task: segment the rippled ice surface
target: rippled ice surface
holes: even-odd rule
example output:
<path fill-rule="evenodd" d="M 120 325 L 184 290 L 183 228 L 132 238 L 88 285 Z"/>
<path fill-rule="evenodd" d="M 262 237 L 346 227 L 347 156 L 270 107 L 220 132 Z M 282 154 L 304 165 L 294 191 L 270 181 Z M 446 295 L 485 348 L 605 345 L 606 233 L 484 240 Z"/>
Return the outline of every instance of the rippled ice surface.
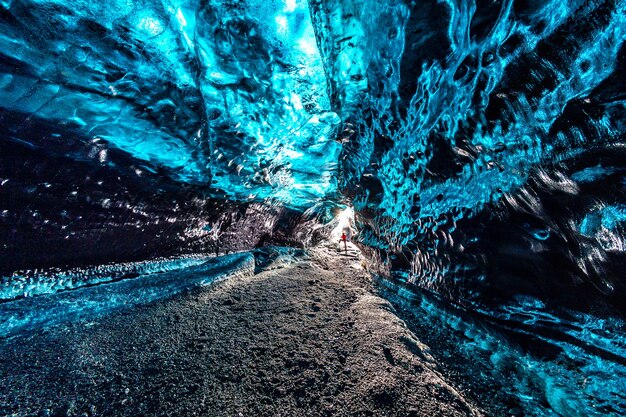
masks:
<path fill-rule="evenodd" d="M 166 247 L 186 245 L 204 232 L 201 248 L 227 246 L 250 230 L 220 241 L 201 225 L 253 214 L 242 207 L 246 201 L 295 208 L 352 203 L 359 225 L 358 241 L 369 248 L 388 272 L 411 274 L 416 309 L 435 324 L 463 336 L 461 347 L 469 362 L 477 351 L 489 355 L 490 370 L 521 401 L 528 414 L 574 416 L 626 415 L 624 400 L 625 328 L 619 313 L 626 313 L 626 205 L 626 133 L 624 98 L 626 0 L 465 1 L 443 0 L 295 0 L 180 0 L 164 1 L 0 0 L 0 246 L 0 259 L 25 258 L 14 269 L 36 265 L 82 265 L 86 255 L 102 254 L 105 245 L 116 248 L 102 262 L 158 256 Z M 17 328 L 38 317 L 51 322 L 65 314 L 78 316 L 170 294 L 198 275 L 211 276 L 202 256 L 82 270 L 16 273 L 1 280 L 0 295 L 1 305 L 6 328 Z M 273 233 L 278 224 L 262 227 L 263 212 L 250 226 Z M 434 291 L 450 303 L 436 303 L 421 290 Z M 37 262 L 39 246 L 45 245 L 47 256 Z M 454 303 L 475 307 L 470 311 L 454 309 Z M 247 248 L 266 240 L 260 235 Z"/>
<path fill-rule="evenodd" d="M 195 259 L 192 263 L 188 260 L 169 261 L 177 267 L 165 272 L 154 265 L 154 269 L 159 272 L 146 273 L 137 277 L 116 282 L 105 283 L 85 277 L 82 282 L 98 283 L 102 285 L 94 285 L 70 290 L 59 293 L 43 294 L 36 297 L 28 297 L 0 303 L 0 337 L 37 329 L 42 327 L 80 320 L 89 320 L 110 312 L 165 299 L 187 290 L 207 285 L 222 279 L 254 274 L 255 260 L 253 253 L 245 252 L 236 254 L 226 255 L 207 260 Z M 144 270 L 150 271 L 148 264 L 144 264 Z"/>
<path fill-rule="evenodd" d="M 202 264 L 208 261 L 210 257 L 203 254 L 196 254 L 170 258 L 157 259 L 139 262 L 132 262 L 73 269 L 66 271 L 62 271 L 58 269 L 52 269 L 44 271 L 18 271 L 8 277 L 1 277 L 0 299 L 8 300 L 51 293 L 114 281 L 121 279 L 134 277 L 141 275 L 172 271 Z"/>
<path fill-rule="evenodd" d="M 502 306 L 495 310 L 474 312 L 451 306 L 433 294 L 389 282 L 383 281 L 386 286 L 399 293 L 401 302 L 409 306 L 416 316 L 434 326 L 445 328 L 458 342 L 458 351 L 468 365 L 479 363 L 478 357 L 488 357 L 488 364 L 483 366 L 488 374 L 488 378 L 502 384 L 504 391 L 518 399 L 524 415 L 540 417 L 626 416 L 626 323 L 621 319 L 613 317 L 604 318 L 578 312 L 563 310 L 551 310 L 538 300 L 522 296 L 514 303 Z"/>

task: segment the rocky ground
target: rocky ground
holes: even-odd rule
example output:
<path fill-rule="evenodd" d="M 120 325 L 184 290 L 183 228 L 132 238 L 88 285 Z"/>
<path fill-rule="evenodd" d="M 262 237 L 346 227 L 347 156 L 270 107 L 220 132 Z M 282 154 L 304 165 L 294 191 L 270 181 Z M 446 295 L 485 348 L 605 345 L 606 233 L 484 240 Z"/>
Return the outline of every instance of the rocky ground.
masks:
<path fill-rule="evenodd" d="M 0 415 L 23 416 L 290 416 L 480 416 L 484 413 L 449 384 L 439 371 L 429 351 L 394 313 L 390 304 L 377 295 L 356 251 L 340 254 L 331 246 L 314 249 L 309 257 L 280 268 L 268 269 L 250 277 L 237 277 L 208 287 L 187 292 L 169 300 L 132 308 L 92 321 L 54 327 L 31 334 L 0 340 Z"/>

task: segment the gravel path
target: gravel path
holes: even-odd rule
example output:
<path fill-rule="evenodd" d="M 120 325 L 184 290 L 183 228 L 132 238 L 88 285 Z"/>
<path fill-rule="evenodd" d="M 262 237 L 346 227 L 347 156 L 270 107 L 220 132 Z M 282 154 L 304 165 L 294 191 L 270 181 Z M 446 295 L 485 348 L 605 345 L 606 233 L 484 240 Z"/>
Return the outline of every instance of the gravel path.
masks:
<path fill-rule="evenodd" d="M 462 397 L 439 374 L 426 346 L 419 342 L 396 316 L 389 303 L 376 296 L 355 252 L 339 255 L 330 248 L 317 248 L 310 257 L 282 268 L 267 270 L 251 277 L 240 277 L 179 295 L 169 300 L 127 310 L 90 322 L 55 327 L 29 335 L 0 341 L 0 415 L 137 416 L 290 416 L 478 416 L 482 413 Z"/>

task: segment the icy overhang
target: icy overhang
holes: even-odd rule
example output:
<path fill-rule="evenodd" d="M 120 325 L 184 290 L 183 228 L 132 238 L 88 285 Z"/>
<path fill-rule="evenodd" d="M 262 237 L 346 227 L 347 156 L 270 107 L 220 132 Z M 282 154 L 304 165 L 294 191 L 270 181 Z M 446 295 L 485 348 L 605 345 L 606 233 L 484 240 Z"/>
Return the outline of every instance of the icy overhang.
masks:
<path fill-rule="evenodd" d="M 23 125 L 15 125 L 9 134 L 14 141 L 46 149 L 75 139 L 99 144 L 92 156 L 95 163 L 108 164 L 107 149 L 117 148 L 131 155 L 144 169 L 166 172 L 180 182 L 211 185 L 215 190 L 237 200 L 273 199 L 292 207 L 303 207 L 336 191 L 335 171 L 341 144 L 333 141 L 340 119 L 331 109 L 323 63 L 319 52 L 306 0 L 192 1 L 15 1 L 0 3 L 0 101 L 3 112 L 19 115 L 27 126 L 30 120 L 42 120 L 58 127 L 37 140 L 27 135 Z"/>

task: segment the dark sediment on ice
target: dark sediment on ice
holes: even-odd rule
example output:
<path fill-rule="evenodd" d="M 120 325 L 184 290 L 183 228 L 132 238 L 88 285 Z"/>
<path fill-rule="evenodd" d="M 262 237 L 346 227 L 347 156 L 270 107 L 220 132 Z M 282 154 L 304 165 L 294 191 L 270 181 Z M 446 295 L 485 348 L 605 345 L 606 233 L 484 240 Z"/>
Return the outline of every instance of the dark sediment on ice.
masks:
<path fill-rule="evenodd" d="M 484 413 L 445 380 L 428 350 L 394 313 L 390 304 L 376 295 L 369 276 L 362 268 L 356 251 L 339 256 L 328 249 L 319 248 L 312 251 L 312 256 L 281 268 L 263 271 L 253 276 L 239 277 L 178 295 L 171 299 L 133 308 L 93 320 L 54 327 L 0 341 L 0 415 L 146 416 L 478 416 Z"/>

